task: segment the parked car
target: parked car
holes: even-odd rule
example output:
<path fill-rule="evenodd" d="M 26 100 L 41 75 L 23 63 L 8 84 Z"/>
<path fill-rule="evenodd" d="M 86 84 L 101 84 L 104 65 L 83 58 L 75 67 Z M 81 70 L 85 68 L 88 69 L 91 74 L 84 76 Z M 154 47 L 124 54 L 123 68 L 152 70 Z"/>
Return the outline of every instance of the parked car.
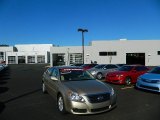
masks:
<path fill-rule="evenodd" d="M 143 89 L 151 91 L 160 92 L 160 66 L 159 66 L 157 67 L 156 67 L 152 69 L 146 73 L 142 75 L 139 77 L 138 78 L 136 85 L 137 88 Z"/>
<path fill-rule="evenodd" d="M 44 93 L 47 92 L 53 96 L 56 100 L 57 102 L 57 106 L 58 110 L 62 113 L 64 113 L 68 112 L 74 114 L 94 114 L 104 112 L 110 110 L 116 106 L 116 94 L 111 86 L 95 79 L 88 71 L 84 71 L 84 70 L 78 67 L 74 67 L 61 66 L 57 67 L 53 67 L 49 68 L 45 71 L 43 75 L 42 86 L 42 90 Z"/>
<path fill-rule="evenodd" d="M 4 70 L 5 69 L 4 65 L 0 64 L 0 72 Z"/>
<path fill-rule="evenodd" d="M 104 76 L 105 78 L 106 73 L 113 71 L 114 71 L 118 70 L 119 66 L 115 64 L 101 64 L 97 65 L 94 67 L 88 70 L 95 78 L 101 80 Z"/>
<path fill-rule="evenodd" d="M 72 64 L 69 66 L 82 66 L 84 64 L 78 63 L 76 64 Z"/>
<path fill-rule="evenodd" d="M 79 67 L 83 68 L 83 70 L 87 70 L 92 68 L 98 64 L 83 64 L 83 65 Z"/>
<path fill-rule="evenodd" d="M 129 85 L 133 83 L 136 83 L 138 77 L 143 74 L 147 72 L 147 71 L 150 69 L 145 66 L 141 65 L 125 65 L 121 67 L 120 67 L 118 71 L 113 72 L 109 72 L 106 76 L 106 79 L 104 79 L 108 82 L 118 84 L 124 84 Z"/>

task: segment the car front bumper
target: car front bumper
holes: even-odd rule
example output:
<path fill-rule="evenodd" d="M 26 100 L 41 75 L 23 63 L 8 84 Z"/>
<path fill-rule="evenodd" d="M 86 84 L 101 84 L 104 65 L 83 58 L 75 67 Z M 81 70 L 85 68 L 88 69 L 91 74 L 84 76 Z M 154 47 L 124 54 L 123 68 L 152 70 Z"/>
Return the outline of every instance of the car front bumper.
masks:
<path fill-rule="evenodd" d="M 87 101 L 83 103 L 81 102 L 70 101 L 70 104 L 67 105 L 70 105 L 66 107 L 69 108 L 67 111 L 73 114 L 96 114 L 108 111 L 116 107 L 117 106 L 116 101 L 116 95 L 115 95 L 113 96 L 112 96 L 110 100 L 104 102 L 98 103 L 91 103 Z"/>
<path fill-rule="evenodd" d="M 160 84 L 154 83 L 150 83 L 144 82 L 140 80 L 138 82 L 137 80 L 136 87 L 138 88 L 151 91 L 158 92 L 160 93 Z"/>

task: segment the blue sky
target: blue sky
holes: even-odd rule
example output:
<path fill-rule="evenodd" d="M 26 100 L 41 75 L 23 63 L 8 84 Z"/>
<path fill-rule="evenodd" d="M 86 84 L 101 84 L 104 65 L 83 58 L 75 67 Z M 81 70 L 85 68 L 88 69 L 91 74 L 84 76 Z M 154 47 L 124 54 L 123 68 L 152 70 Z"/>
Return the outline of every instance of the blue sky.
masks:
<path fill-rule="evenodd" d="M 20 44 L 53 44 L 61 46 L 67 46 L 74 45 L 72 46 L 81 45 L 81 33 L 76 31 L 79 28 L 84 28 L 88 29 L 88 33 L 85 33 L 85 45 L 94 40 L 116 40 L 126 38 L 129 40 L 160 40 L 160 0 L 0 0 L 0 44 L 7 44 L 11 45 Z"/>

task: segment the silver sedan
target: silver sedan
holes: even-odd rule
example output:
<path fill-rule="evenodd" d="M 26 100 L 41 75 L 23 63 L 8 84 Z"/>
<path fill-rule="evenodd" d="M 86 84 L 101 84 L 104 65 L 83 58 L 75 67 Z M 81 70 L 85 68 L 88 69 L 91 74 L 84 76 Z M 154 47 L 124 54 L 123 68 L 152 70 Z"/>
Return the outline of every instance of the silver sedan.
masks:
<path fill-rule="evenodd" d="M 100 64 L 88 70 L 95 78 L 101 80 L 104 76 L 105 78 L 105 76 L 108 72 L 112 72 L 118 70 L 119 67 L 121 67 L 115 64 Z"/>
<path fill-rule="evenodd" d="M 83 69 L 75 67 L 51 67 L 44 72 L 43 76 L 42 85 L 42 89 L 44 93 L 48 92 L 50 94 L 55 98 L 57 102 L 57 106 L 58 110 L 62 113 L 64 113 L 68 112 L 74 114 L 94 114 L 104 112 L 110 110 L 116 106 L 116 94 L 111 86 L 97 80 L 88 72 L 83 70 Z"/>

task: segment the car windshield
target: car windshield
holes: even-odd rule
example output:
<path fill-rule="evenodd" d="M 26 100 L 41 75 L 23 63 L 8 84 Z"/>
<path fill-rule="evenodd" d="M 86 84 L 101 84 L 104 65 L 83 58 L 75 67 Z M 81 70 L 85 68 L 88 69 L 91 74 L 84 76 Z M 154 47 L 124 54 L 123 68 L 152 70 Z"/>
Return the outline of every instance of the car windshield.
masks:
<path fill-rule="evenodd" d="M 157 68 L 153 68 L 153 69 L 149 71 L 149 73 L 160 74 L 160 67 L 155 67 Z"/>
<path fill-rule="evenodd" d="M 90 64 L 85 64 L 81 65 L 81 67 L 85 67 L 89 65 Z"/>
<path fill-rule="evenodd" d="M 93 68 L 99 69 L 103 68 L 105 65 L 97 65 Z"/>
<path fill-rule="evenodd" d="M 87 80 L 95 80 L 93 76 L 87 71 L 83 71 L 82 69 L 60 69 L 60 79 L 63 81 L 72 81 Z"/>
<path fill-rule="evenodd" d="M 119 71 L 131 71 L 133 67 L 134 66 L 123 66 L 119 68 Z"/>

